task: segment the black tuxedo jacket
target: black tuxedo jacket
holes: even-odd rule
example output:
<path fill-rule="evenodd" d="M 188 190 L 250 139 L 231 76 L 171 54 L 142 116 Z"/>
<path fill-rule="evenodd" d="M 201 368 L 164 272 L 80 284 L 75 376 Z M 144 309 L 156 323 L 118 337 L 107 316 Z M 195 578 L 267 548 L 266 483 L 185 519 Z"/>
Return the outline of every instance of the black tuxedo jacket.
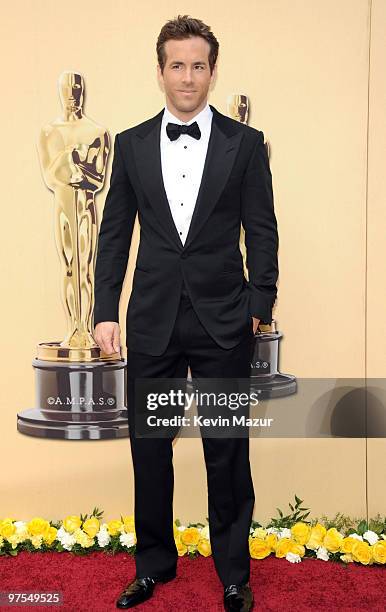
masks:
<path fill-rule="evenodd" d="M 110 186 L 106 199 L 98 240 L 95 280 L 94 326 L 101 321 L 119 321 L 118 310 L 122 285 L 125 276 L 134 222 L 138 210 L 140 228 L 140 242 L 126 319 L 126 344 L 131 350 L 158 356 L 166 349 L 177 314 L 183 279 L 198 317 L 208 333 L 222 348 L 231 348 L 240 342 L 252 315 L 270 324 L 277 291 L 278 264 L 277 259 L 278 240 L 277 225 L 274 209 L 271 172 L 262 132 L 227 117 L 210 105 L 213 114 L 211 131 L 201 184 L 186 241 L 183 246 L 173 220 L 163 182 L 160 151 L 160 129 L 163 110 L 151 119 L 118 134 L 115 138 Z M 242 256 L 239 248 L 240 222 L 244 227 L 249 281 L 244 277 Z"/>

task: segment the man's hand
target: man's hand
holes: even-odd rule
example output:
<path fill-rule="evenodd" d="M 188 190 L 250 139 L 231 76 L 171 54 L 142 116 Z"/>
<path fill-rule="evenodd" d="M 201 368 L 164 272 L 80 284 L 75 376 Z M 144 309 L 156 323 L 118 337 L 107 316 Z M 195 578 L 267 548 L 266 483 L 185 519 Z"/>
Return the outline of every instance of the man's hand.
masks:
<path fill-rule="evenodd" d="M 260 320 L 260 319 L 253 317 L 252 316 L 253 322 L 253 333 L 256 334 Z"/>
<path fill-rule="evenodd" d="M 120 327 L 118 323 L 109 321 L 104 321 L 97 324 L 94 331 L 94 337 L 98 345 L 104 353 L 109 354 L 116 352 L 120 352 Z"/>

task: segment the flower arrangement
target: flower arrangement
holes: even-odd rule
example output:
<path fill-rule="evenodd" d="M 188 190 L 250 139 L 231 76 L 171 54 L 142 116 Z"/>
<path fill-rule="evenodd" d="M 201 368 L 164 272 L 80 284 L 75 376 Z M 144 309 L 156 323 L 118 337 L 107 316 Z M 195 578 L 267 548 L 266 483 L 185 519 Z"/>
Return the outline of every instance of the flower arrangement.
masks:
<path fill-rule="evenodd" d="M 295 494 L 295 505 L 289 504 L 292 512 L 286 516 L 278 509 L 279 517 L 273 518 L 266 527 L 253 520 L 250 530 L 249 541 L 250 556 L 254 559 L 263 559 L 271 555 L 294 563 L 299 562 L 304 558 L 317 558 L 325 561 L 356 562 L 363 565 L 386 564 L 386 518 L 382 519 L 379 515 L 368 522 L 362 519 L 355 521 L 339 513 L 331 520 L 325 517 L 311 521 L 306 520 L 309 514 L 308 508 L 301 508 L 302 501 Z M 96 550 L 111 553 L 122 552 L 135 553 L 136 540 L 134 516 L 120 516 L 119 520 L 115 519 L 108 522 L 102 522 L 103 512 L 95 507 L 91 515 L 70 515 L 60 521 L 55 522 L 36 517 L 28 522 L 18 521 L 9 517 L 0 520 L 0 555 L 17 555 L 22 549 L 30 552 L 43 551 L 68 551 L 80 555 Z M 174 536 L 178 555 L 193 557 L 200 555 L 207 557 L 211 555 L 209 524 L 198 523 L 182 525 L 178 519 L 173 522 Z"/>

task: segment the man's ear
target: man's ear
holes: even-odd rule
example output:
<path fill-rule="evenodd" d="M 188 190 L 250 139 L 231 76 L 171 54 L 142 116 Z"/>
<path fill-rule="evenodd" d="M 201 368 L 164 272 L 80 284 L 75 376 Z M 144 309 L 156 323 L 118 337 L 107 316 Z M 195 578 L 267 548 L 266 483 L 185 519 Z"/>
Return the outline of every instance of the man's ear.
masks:
<path fill-rule="evenodd" d="M 210 85 L 214 85 L 213 84 L 217 76 L 217 63 L 216 63 L 213 68 L 213 70 L 211 76 L 211 80 Z"/>
<path fill-rule="evenodd" d="M 164 91 L 163 84 L 163 77 L 160 66 L 157 62 L 157 79 L 160 86 L 162 90 L 163 91 Z"/>

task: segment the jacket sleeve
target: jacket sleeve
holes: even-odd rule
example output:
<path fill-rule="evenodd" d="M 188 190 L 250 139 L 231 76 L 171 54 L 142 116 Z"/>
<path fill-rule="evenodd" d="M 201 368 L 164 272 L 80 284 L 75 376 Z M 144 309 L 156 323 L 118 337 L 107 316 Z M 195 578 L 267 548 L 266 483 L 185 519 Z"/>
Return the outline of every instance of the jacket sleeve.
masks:
<path fill-rule="evenodd" d="M 119 300 L 126 271 L 134 223 L 137 211 L 137 199 L 125 168 L 120 147 L 119 135 L 117 133 L 114 144 L 114 152 L 109 190 L 106 199 L 98 239 L 94 284 L 94 327 L 101 321 L 114 321 L 119 323 Z"/>
<path fill-rule="evenodd" d="M 245 231 L 246 261 L 249 278 L 246 286 L 249 293 L 249 310 L 251 315 L 260 319 L 263 324 L 270 324 L 272 320 L 272 309 L 277 296 L 278 262 L 277 254 L 279 242 L 276 217 L 275 216 L 271 174 L 268 156 L 265 146 L 263 132 L 258 131 L 256 143 L 243 179 L 241 197 L 241 210 L 242 224 Z"/>

